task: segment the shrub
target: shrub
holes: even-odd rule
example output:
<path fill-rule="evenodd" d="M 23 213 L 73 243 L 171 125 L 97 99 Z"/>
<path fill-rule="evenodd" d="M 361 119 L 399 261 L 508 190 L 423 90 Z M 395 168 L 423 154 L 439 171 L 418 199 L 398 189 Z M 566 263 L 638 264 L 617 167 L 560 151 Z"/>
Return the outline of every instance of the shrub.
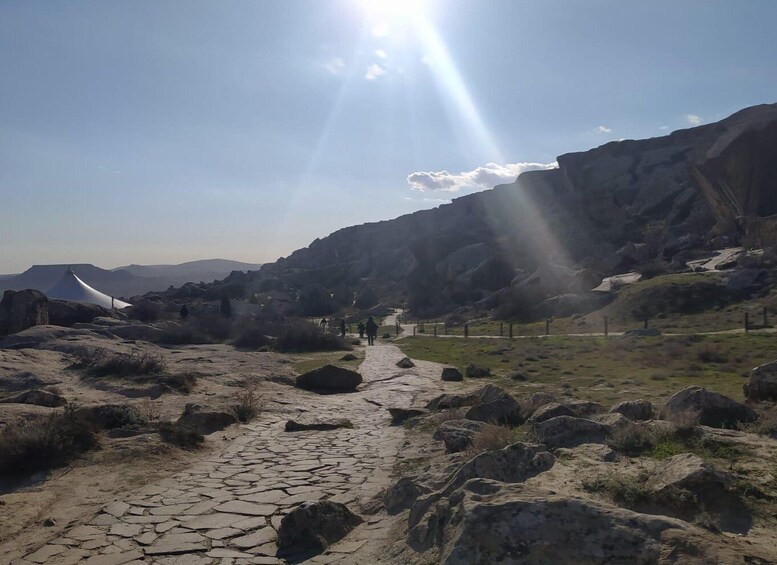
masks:
<path fill-rule="evenodd" d="M 84 369 L 93 367 L 104 360 L 107 355 L 107 351 L 103 348 L 93 348 L 85 347 L 73 352 L 74 360 L 69 367 L 72 369 Z"/>
<path fill-rule="evenodd" d="M 311 324 L 303 322 L 285 325 L 279 333 L 275 342 L 275 350 L 282 353 L 293 352 L 297 353 L 321 351 L 327 351 L 350 350 L 352 349 L 343 338 L 337 335 L 321 332 L 318 328 Z"/>
<path fill-rule="evenodd" d="M 131 427 L 140 427 L 149 424 L 148 419 L 144 417 L 138 409 L 133 406 L 126 404 L 108 404 L 78 409 L 74 412 L 76 417 L 94 427 L 109 429 Z"/>
<path fill-rule="evenodd" d="M 102 358 L 94 364 L 88 367 L 90 375 L 98 378 L 107 376 L 122 377 L 142 376 L 165 373 L 167 365 L 162 355 L 134 350 L 129 354 L 116 354 Z"/>
<path fill-rule="evenodd" d="M 244 323 L 237 331 L 237 335 L 233 343 L 237 347 L 246 349 L 257 350 L 263 347 L 268 347 L 272 344 L 271 329 L 268 325 L 257 321 L 251 323 Z"/>
<path fill-rule="evenodd" d="M 717 350 L 710 346 L 705 346 L 699 350 L 697 354 L 699 361 L 706 363 L 713 363 L 720 364 L 729 362 L 729 358 L 727 354 Z"/>
<path fill-rule="evenodd" d="M 629 507 L 633 507 L 646 502 L 651 499 L 651 494 L 646 485 L 649 475 L 648 471 L 642 470 L 637 476 L 608 474 L 583 479 L 582 484 L 583 489 L 590 492 L 597 492 L 604 493 L 610 496 L 614 501 Z"/>
<path fill-rule="evenodd" d="M 157 321 L 163 317 L 163 309 L 160 304 L 147 300 L 140 300 L 127 309 L 129 318 L 146 323 Z"/>
<path fill-rule="evenodd" d="M 255 387 L 243 387 L 235 392 L 233 396 L 233 403 L 230 407 L 230 412 L 241 422 L 246 423 L 256 417 L 260 411 L 261 407 L 261 402 L 259 397 L 256 393 Z"/>
<path fill-rule="evenodd" d="M 199 448 L 204 441 L 204 436 L 191 427 L 175 422 L 162 422 L 159 427 L 159 431 L 161 439 L 166 442 L 185 449 L 194 449 Z"/>
<path fill-rule="evenodd" d="M 467 458 L 471 458 L 481 453 L 501 449 L 510 445 L 516 441 L 515 433 L 509 426 L 493 425 L 486 425 L 481 431 L 474 436 L 471 445 L 466 451 Z"/>
<path fill-rule="evenodd" d="M 65 465 L 84 453 L 98 446 L 97 439 L 91 426 L 83 420 L 75 417 L 72 408 L 67 408 L 62 412 L 58 412 L 6 427 L 0 434 L 0 476 L 17 478 Z"/>

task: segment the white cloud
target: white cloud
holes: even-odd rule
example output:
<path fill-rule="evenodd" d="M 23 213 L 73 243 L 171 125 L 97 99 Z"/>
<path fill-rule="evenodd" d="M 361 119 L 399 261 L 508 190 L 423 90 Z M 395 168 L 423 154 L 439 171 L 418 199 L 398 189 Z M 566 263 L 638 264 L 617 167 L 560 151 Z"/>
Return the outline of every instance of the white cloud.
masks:
<path fill-rule="evenodd" d="M 665 126 L 660 126 L 658 130 L 667 131 L 670 129 L 668 126 L 664 125 Z"/>
<path fill-rule="evenodd" d="M 608 134 L 612 132 L 612 129 L 603 125 L 600 125 L 594 129 L 594 132 L 600 134 Z"/>
<path fill-rule="evenodd" d="M 379 64 L 375 63 L 367 67 L 365 76 L 363 77 L 367 80 L 374 80 L 378 77 L 382 75 L 386 74 L 386 70 Z"/>
<path fill-rule="evenodd" d="M 428 66 L 432 66 L 434 63 L 434 59 L 431 55 L 427 54 L 424 54 L 421 59 L 422 63 Z"/>
<path fill-rule="evenodd" d="M 685 117 L 688 124 L 695 126 L 700 125 L 703 121 L 701 117 L 697 115 L 693 114 L 687 114 Z"/>
<path fill-rule="evenodd" d="M 421 191 L 434 191 L 457 192 L 463 190 L 477 191 L 491 188 L 496 185 L 514 182 L 521 173 L 531 170 L 545 170 L 557 168 L 557 163 L 544 164 L 538 163 L 519 163 L 500 165 L 492 162 L 473 170 L 461 172 L 457 174 L 450 173 L 446 170 L 434 172 L 415 172 L 407 176 L 407 181 L 411 189 Z"/>
<path fill-rule="evenodd" d="M 387 57 L 388 56 L 386 51 L 382 49 L 378 49 L 374 51 L 374 54 L 378 57 L 382 59 L 386 59 Z"/>
<path fill-rule="evenodd" d="M 386 37 L 389 35 L 390 31 L 387 25 L 383 24 L 374 26 L 371 30 L 371 34 L 375 37 Z"/>
<path fill-rule="evenodd" d="M 334 75 L 338 75 L 344 70 L 345 66 L 343 59 L 339 57 L 333 57 L 327 62 L 323 66 L 330 74 Z"/>

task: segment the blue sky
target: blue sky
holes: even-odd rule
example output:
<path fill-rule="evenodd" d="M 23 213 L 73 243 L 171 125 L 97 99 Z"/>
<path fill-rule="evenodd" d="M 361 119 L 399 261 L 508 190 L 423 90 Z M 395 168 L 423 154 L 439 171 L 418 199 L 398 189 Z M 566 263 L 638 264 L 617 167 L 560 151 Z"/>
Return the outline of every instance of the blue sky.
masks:
<path fill-rule="evenodd" d="M 647 2 L 616 0 L 427 0 L 145 1 L 53 1 L 3 0 L 0 9 L 0 273 L 20 272 L 34 263 L 89 262 L 108 267 L 221 257 L 257 262 L 273 260 L 341 227 L 394 217 L 508 180 L 527 167 L 549 166 L 560 153 L 587 149 L 615 139 L 651 137 L 719 119 L 749 105 L 777 101 L 774 41 L 777 1 L 658 0 Z"/>

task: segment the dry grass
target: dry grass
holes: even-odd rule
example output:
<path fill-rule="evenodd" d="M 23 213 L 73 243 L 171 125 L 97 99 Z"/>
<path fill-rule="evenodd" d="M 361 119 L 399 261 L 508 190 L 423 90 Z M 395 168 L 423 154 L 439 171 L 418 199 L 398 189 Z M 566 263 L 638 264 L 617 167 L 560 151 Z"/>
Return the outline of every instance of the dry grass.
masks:
<path fill-rule="evenodd" d="M 465 452 L 465 456 L 469 459 L 484 452 L 501 449 L 512 444 L 517 440 L 515 431 L 508 426 L 494 425 L 486 425 L 481 432 L 477 433 L 473 438 L 472 443 Z"/>
<path fill-rule="evenodd" d="M 261 410 L 262 404 L 261 400 L 256 391 L 256 387 L 246 386 L 235 391 L 232 398 L 232 403 L 230 406 L 230 411 L 240 422 L 245 423 L 249 422 L 259 414 Z"/>

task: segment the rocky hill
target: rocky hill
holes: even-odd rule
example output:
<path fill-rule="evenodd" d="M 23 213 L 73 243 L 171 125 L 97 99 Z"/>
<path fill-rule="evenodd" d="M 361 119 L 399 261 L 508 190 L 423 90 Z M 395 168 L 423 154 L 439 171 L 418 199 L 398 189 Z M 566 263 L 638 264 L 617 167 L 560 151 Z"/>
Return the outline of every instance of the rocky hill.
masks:
<path fill-rule="evenodd" d="M 506 316 L 529 314 L 535 305 L 553 296 L 586 292 L 600 284 L 602 277 L 658 263 L 662 270 L 683 271 L 687 261 L 707 250 L 742 241 L 752 245 L 773 245 L 777 240 L 777 104 L 749 107 L 719 122 L 680 131 L 659 138 L 613 142 L 588 151 L 558 156 L 559 169 L 523 173 L 515 183 L 457 199 L 449 204 L 386 221 L 345 228 L 253 273 L 233 275 L 200 291 L 215 294 L 219 292 L 279 303 L 308 315 L 326 314 L 357 299 L 365 307 L 377 302 L 404 302 L 418 315 L 431 316 L 474 307 Z M 171 299 L 191 296 L 191 289 L 166 293 Z"/>

